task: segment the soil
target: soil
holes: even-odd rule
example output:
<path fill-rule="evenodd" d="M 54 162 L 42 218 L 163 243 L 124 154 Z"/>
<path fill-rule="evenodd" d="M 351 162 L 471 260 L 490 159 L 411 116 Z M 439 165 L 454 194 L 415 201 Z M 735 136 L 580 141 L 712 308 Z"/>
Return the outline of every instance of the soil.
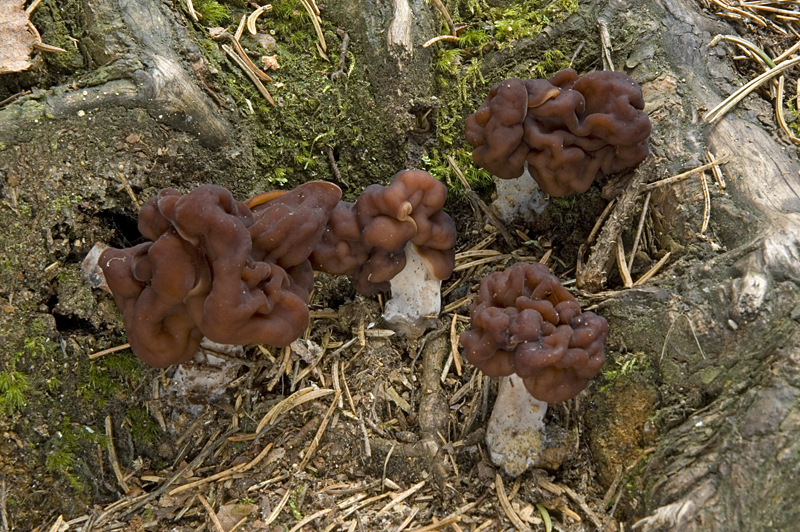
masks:
<path fill-rule="evenodd" d="M 640 476 L 660 434 L 710 402 L 719 370 L 709 365 L 681 390 L 682 367 L 705 358 L 691 326 L 647 306 L 655 299 L 666 307 L 683 273 L 742 239 L 741 226 L 756 234 L 760 220 L 717 188 L 710 192 L 715 211 L 706 241 L 695 236 L 702 215 L 702 189 L 696 182 L 655 194 L 631 275 L 638 279 L 670 251 L 673 260 L 643 290 L 639 308 L 632 294 L 623 304 L 614 299 L 623 282 L 615 268 L 602 295 L 576 292 L 583 306 L 595 308 L 619 328 L 610 333 L 606 369 L 578 398 L 550 408 L 546 420 L 554 443 L 541 467 L 511 478 L 489 460 L 482 438 L 498 385 L 461 359 L 456 338 L 467 327 L 470 298 L 483 276 L 519 261 L 546 261 L 569 286 L 583 246 L 608 202 L 608 189 L 623 190 L 632 173 L 600 180 L 586 194 L 552 201 L 536 222 L 510 224 L 511 244 L 469 202 L 443 157 L 452 152 L 476 192 L 488 203 L 493 190 L 489 177 L 472 166 L 461 135 L 464 119 L 498 80 L 511 75 L 546 75 L 568 65 L 586 71 L 600 67 L 597 45 L 578 46 L 589 13 L 585 2 L 577 13 L 549 14 L 561 23 L 544 32 L 467 46 L 437 74 L 439 100 L 417 98 L 408 117 L 382 116 L 375 94 L 391 94 L 392 85 L 371 88 L 365 61 L 374 61 L 368 46 L 352 48 L 348 83 L 334 83 L 318 69 L 336 70 L 314 53 L 314 33 L 300 21 L 301 2 L 281 12 L 278 55 L 290 89 L 276 91 L 279 107 L 270 109 L 205 36 L 203 24 L 191 24 L 176 1 L 171 7 L 221 74 L 205 88 L 221 97 L 242 138 L 217 152 L 204 148 L 195 134 L 160 123 L 142 108 L 100 108 L 87 115 L 31 118 L 31 129 L 0 134 L 0 228 L 0 530 L 60 530 L 132 530 L 329 530 L 368 531 L 444 529 L 493 532 L 520 527 L 535 530 L 624 530 L 636 520 L 645 482 Z M 287 350 L 248 345 L 239 353 L 217 354 L 225 371 L 198 362 L 162 371 L 142 365 L 127 348 L 121 319 L 111 296 L 88 286 L 79 263 L 97 241 L 121 247 L 140 242 L 135 219 L 138 207 L 162 187 L 192 188 L 207 181 L 228 186 L 241 199 L 265 189 L 315 179 L 334 179 L 336 163 L 348 200 L 367 183 L 387 180 L 403 166 L 421 165 L 453 188 L 446 208 L 459 227 L 458 253 L 478 248 L 497 251 L 499 259 L 459 269 L 442 287 L 446 309 L 423 338 L 410 340 L 392 332 L 380 318 L 385 295 L 367 298 L 355 294 L 351 280 L 319 273 L 311 303 L 312 321 L 301 343 Z M 76 48 L 67 58 L 39 57 L 30 72 L 0 77 L 0 100 L 25 90 L 35 91 L 13 112 L 37 117 L 47 98 L 76 89 L 94 95 L 90 60 Z M 43 1 L 32 18 L 46 41 L 68 48 L 62 34 L 80 35 L 86 23 L 76 2 Z M 672 170 L 653 157 L 639 170 L 651 182 Z M 654 365 L 673 327 L 671 346 L 685 358 Z M 475 23 L 466 2 L 447 2 L 457 20 Z M 640 206 L 622 236 L 627 250 L 632 246 Z M 329 20 L 323 27 L 329 43 L 341 42 Z M 243 1 L 224 4 L 239 16 L 249 8 Z M 261 102 L 248 114 L 246 101 Z M 665 82 L 654 78 L 644 91 Z M 547 52 L 532 51 L 545 40 Z M 331 6 L 331 19 L 344 16 Z"/>

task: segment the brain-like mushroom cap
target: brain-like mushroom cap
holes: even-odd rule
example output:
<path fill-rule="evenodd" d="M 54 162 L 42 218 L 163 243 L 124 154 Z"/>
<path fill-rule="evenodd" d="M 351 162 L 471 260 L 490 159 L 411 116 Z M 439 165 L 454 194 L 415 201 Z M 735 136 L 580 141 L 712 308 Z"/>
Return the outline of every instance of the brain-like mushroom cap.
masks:
<path fill-rule="evenodd" d="M 309 318 L 307 302 L 313 283 L 313 272 L 308 258 L 342 192 L 334 184 L 308 183 L 286 193 L 259 203 L 254 213 L 245 203 L 235 201 L 229 190 L 213 185 L 204 185 L 185 195 L 171 189 L 162 190 L 157 197 L 148 201 L 140 213 L 140 231 L 155 241 L 124 250 L 109 248 L 101 255 L 99 263 L 123 316 L 130 343 L 135 354 L 149 365 L 163 367 L 191 359 L 203 335 L 216 342 L 237 344 L 266 343 L 278 346 L 287 345 L 300 336 L 307 326 Z"/>
<path fill-rule="evenodd" d="M 440 279 L 448 278 L 454 265 L 455 226 L 451 218 L 441 210 L 446 200 L 446 187 L 427 172 L 419 170 L 405 170 L 396 174 L 389 186 L 369 185 L 355 203 L 340 202 L 334 211 L 320 242 L 310 257 L 315 269 L 336 274 L 349 274 L 355 278 L 357 291 L 367 294 L 389 289 L 388 282 L 405 267 L 405 247 L 408 242 L 413 243 L 433 274 Z"/>
<path fill-rule="evenodd" d="M 518 263 L 504 271 L 492 273 L 482 281 L 477 298 L 471 308 L 471 327 L 460 336 L 468 360 L 488 376 L 505 376 L 515 373 L 522 378 L 528 391 L 537 399 L 548 402 L 561 402 L 576 396 L 600 370 L 604 362 L 604 350 L 608 329 L 607 320 L 591 312 L 583 312 L 574 298 L 549 271 L 547 267 L 540 264 Z"/>
<path fill-rule="evenodd" d="M 597 176 L 635 167 L 648 155 L 647 139 L 651 129 L 649 118 L 643 111 L 644 103 L 640 86 L 626 74 L 619 72 L 596 72 L 580 78 L 570 69 L 559 72 L 548 80 L 521 80 L 514 78 L 502 82 L 492 88 L 486 100 L 466 122 L 466 138 L 475 148 L 473 155 L 474 162 L 501 178 L 508 179 L 522 176 L 526 163 L 531 175 L 545 192 L 554 196 L 562 196 L 586 191 Z"/>

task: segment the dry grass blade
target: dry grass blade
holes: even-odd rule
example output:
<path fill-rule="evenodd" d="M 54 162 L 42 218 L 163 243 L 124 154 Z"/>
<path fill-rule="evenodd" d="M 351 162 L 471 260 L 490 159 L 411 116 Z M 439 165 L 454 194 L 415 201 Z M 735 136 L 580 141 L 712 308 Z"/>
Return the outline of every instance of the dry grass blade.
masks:
<path fill-rule="evenodd" d="M 223 471 L 198 480 L 175 488 L 168 493 L 171 497 L 176 494 L 214 481 L 226 479 L 233 475 L 235 473 L 240 472 L 244 467 L 244 463 L 230 468 Z"/>
<path fill-rule="evenodd" d="M 457 375 L 460 377 L 462 374 L 462 363 L 458 347 L 458 342 L 459 338 L 456 332 L 456 323 L 459 315 L 454 313 L 451 323 L 450 332 L 450 340 L 451 346 L 452 356 L 455 366 Z"/>
<path fill-rule="evenodd" d="M 718 185 L 722 189 L 726 189 L 726 183 L 721 169 L 718 163 L 711 167 L 711 168 Z M 713 153 L 706 149 L 705 153 L 707 161 L 716 164 L 717 160 Z"/>
<path fill-rule="evenodd" d="M 454 24 L 452 19 L 447 9 L 443 4 L 441 0 L 433 0 L 433 2 L 444 18 L 447 24 L 449 29 L 452 36 L 457 36 L 457 31 Z"/>
<path fill-rule="evenodd" d="M 502 255 L 498 255 L 486 257 L 467 262 L 459 265 L 454 268 L 453 272 L 461 271 L 477 266 L 494 262 L 496 262 L 512 258 L 512 254 L 504 254 Z"/>
<path fill-rule="evenodd" d="M 130 490 L 124 478 L 117 457 L 113 440 L 113 429 L 111 416 L 106 416 L 105 421 L 105 427 L 106 435 L 108 439 L 107 444 L 108 451 L 111 464 L 118 482 L 124 493 L 128 493 Z"/>
<path fill-rule="evenodd" d="M 248 488 L 247 492 L 257 491 L 255 490 L 261 489 L 271 484 L 284 480 L 289 477 L 289 473 L 283 473 L 267 480 L 258 483 Z"/>
<path fill-rule="evenodd" d="M 414 506 L 409 516 L 392 532 L 402 532 L 405 528 L 407 526 L 411 523 L 418 513 L 419 511 L 419 506 Z"/>
<path fill-rule="evenodd" d="M 738 19 L 740 15 L 741 16 L 748 18 L 752 20 L 759 25 L 763 27 L 767 27 L 767 21 L 761 17 L 743 10 L 723 3 L 719 0 L 710 0 L 724 9 L 736 15 L 730 15 L 723 13 L 718 13 L 718 14 L 732 18 Z"/>
<path fill-rule="evenodd" d="M 436 43 L 437 42 L 445 41 L 449 41 L 458 42 L 459 40 L 458 36 L 448 35 L 440 35 L 429 40 L 425 42 L 422 46 L 423 48 L 427 48 Z"/>
<path fill-rule="evenodd" d="M 442 313 L 445 314 L 452 312 L 460 307 L 469 303 L 478 296 L 475 294 L 470 294 L 462 298 L 449 304 L 443 309 Z"/>
<path fill-rule="evenodd" d="M 627 288 L 633 287 L 633 282 L 628 269 L 625 259 L 624 247 L 621 233 L 617 238 L 616 258 L 618 269 L 622 278 L 624 286 Z"/>
<path fill-rule="evenodd" d="M 659 260 L 657 264 L 653 266 L 650 270 L 640 277 L 633 285 L 638 286 L 642 284 L 647 281 L 655 275 L 667 261 L 671 255 L 671 252 L 668 252 Z"/>
<path fill-rule="evenodd" d="M 53 526 L 50 528 L 49 532 L 58 532 L 60 529 L 63 523 L 63 515 L 59 515 L 59 516 Z"/>
<path fill-rule="evenodd" d="M 217 532 L 225 532 L 225 530 L 222 526 L 215 512 L 203 494 L 199 494 L 198 498 L 205 508 L 209 516 L 212 521 Z"/>
<path fill-rule="evenodd" d="M 250 71 L 260 79 L 264 81 L 271 82 L 272 78 L 259 68 L 252 62 L 244 49 L 238 40 L 234 39 L 230 39 L 230 42 L 241 59 L 247 66 Z"/>
<path fill-rule="evenodd" d="M 251 35 L 256 35 L 256 22 L 258 18 L 262 14 L 267 11 L 272 9 L 272 4 L 267 4 L 262 6 L 257 9 L 247 17 L 246 27 Z"/>
<path fill-rule="evenodd" d="M 642 209 L 642 211 L 631 251 L 630 257 L 628 263 L 628 271 L 631 272 L 644 226 L 652 193 L 648 191 Z"/>
<path fill-rule="evenodd" d="M 651 191 L 663 186 L 668 186 L 686 179 L 696 174 L 704 171 L 717 165 L 725 164 L 730 160 L 730 156 L 726 154 L 710 162 L 677 175 L 647 184 L 642 187 L 640 191 L 644 192 Z"/>
<path fill-rule="evenodd" d="M 230 59 L 237 64 L 251 80 L 258 90 L 272 106 L 276 105 L 271 95 L 259 78 L 229 45 L 223 43 L 222 47 Z"/>
<path fill-rule="evenodd" d="M 327 52 L 327 46 L 319 21 L 318 10 L 313 0 L 300 0 L 308 13 L 313 25 L 319 41 L 319 45 L 323 52 Z"/>
<path fill-rule="evenodd" d="M 298 470 L 303 470 L 313 455 L 317 448 L 333 413 L 341 396 L 341 391 L 338 391 L 335 396 L 321 423 L 319 428 L 309 447 L 305 453 L 304 457 L 298 467 Z"/>
<path fill-rule="evenodd" d="M 477 257 L 481 258 L 486 257 L 490 257 L 502 255 L 502 253 L 496 250 L 488 249 L 473 249 L 458 253 L 455 256 L 455 261 L 460 262 L 465 259 Z"/>
<path fill-rule="evenodd" d="M 502 222 L 496 215 L 475 193 L 471 188 L 460 168 L 452 157 L 448 155 L 446 158 L 448 162 L 453 169 L 459 181 L 464 187 L 468 199 L 475 209 L 483 212 L 488 218 L 504 239 L 512 248 L 516 248 L 516 243 L 513 237 Z"/>
<path fill-rule="evenodd" d="M 497 472 L 495 484 L 497 495 L 501 506 L 509 519 L 516 528 L 521 532 L 526 532 L 530 531 L 530 527 L 526 526 L 517 514 L 512 507 L 508 498 L 506 495 L 501 475 Z"/>
<path fill-rule="evenodd" d="M 750 41 L 741 37 L 732 35 L 716 35 L 707 46 L 712 47 L 719 43 L 720 41 L 725 40 L 736 43 L 738 45 L 758 55 L 765 64 L 770 68 L 774 68 L 776 65 L 772 58 L 756 45 Z"/>
<path fill-rule="evenodd" d="M 775 67 L 770 69 L 752 80 L 746 84 L 713 109 L 707 113 L 704 118 L 708 123 L 712 124 L 717 121 L 749 94 L 770 79 L 784 71 L 800 63 L 800 56 L 783 62 Z"/>
<path fill-rule="evenodd" d="M 477 504 L 474 501 L 473 503 L 469 503 L 461 507 L 444 518 L 436 522 L 429 525 L 411 530 L 408 532 L 428 532 L 453 525 L 457 522 L 470 510 Z"/>
<path fill-rule="evenodd" d="M 293 527 L 288 532 L 296 532 L 299 530 L 305 525 L 318 518 L 328 514 L 333 510 L 331 508 L 327 508 L 319 511 L 306 517 L 299 522 Z"/>
<path fill-rule="evenodd" d="M 781 128 L 795 145 L 800 146 L 800 138 L 797 138 L 791 131 L 785 119 L 783 105 L 784 94 L 785 76 L 781 75 L 778 81 L 777 95 L 775 100 L 776 114 L 778 122 Z"/>
<path fill-rule="evenodd" d="M 299 390 L 277 404 L 264 416 L 258 425 L 255 432 L 259 433 L 268 425 L 274 423 L 277 418 L 284 413 L 302 404 L 336 392 L 332 389 L 315 389 L 308 387 Z"/>
<path fill-rule="evenodd" d="M 291 487 L 287 487 L 285 493 L 279 502 L 264 522 L 265 527 L 273 522 L 278 517 L 288 501 L 289 498 L 293 492 L 293 490 Z"/>
<path fill-rule="evenodd" d="M 567 486 L 561 486 L 562 490 L 574 501 L 589 518 L 597 529 L 598 530 L 603 530 L 603 524 L 600 520 L 595 512 L 588 506 L 583 497 Z"/>
<path fill-rule="evenodd" d="M 382 494 L 366 499 L 354 505 L 348 509 L 344 512 L 342 517 L 346 518 L 359 510 L 376 502 L 391 495 L 391 493 L 387 492 Z"/>
<path fill-rule="evenodd" d="M 109 354 L 126 349 L 130 348 L 130 344 L 126 343 L 121 345 L 106 349 L 89 355 L 89 359 L 95 359 L 103 356 Z"/>
<path fill-rule="evenodd" d="M 407 490 L 401 493 L 394 498 L 388 503 L 375 515 L 373 519 L 376 519 L 388 512 L 392 508 L 396 505 L 415 493 L 425 485 L 426 481 L 423 480 L 413 486 Z"/>
<path fill-rule="evenodd" d="M 273 442 L 269 442 L 259 454 L 259 455 L 239 470 L 241 472 L 247 471 L 252 468 L 260 462 L 266 456 L 273 446 Z"/>
<path fill-rule="evenodd" d="M 710 195 L 707 183 L 706 176 L 705 172 L 701 172 L 700 176 L 704 197 L 704 206 L 703 219 L 701 228 L 700 233 L 703 234 L 707 230 L 710 218 L 710 212 L 711 206 L 710 199 Z"/>

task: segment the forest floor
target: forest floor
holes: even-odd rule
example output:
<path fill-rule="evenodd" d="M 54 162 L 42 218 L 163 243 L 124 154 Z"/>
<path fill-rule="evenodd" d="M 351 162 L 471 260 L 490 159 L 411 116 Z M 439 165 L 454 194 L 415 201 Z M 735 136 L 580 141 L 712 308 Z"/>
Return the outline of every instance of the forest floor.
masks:
<path fill-rule="evenodd" d="M 510 242 L 462 197 L 456 201 L 460 239 L 454 276 L 443 284 L 445 310 L 425 336 L 412 343 L 391 331 L 381 319 L 383 299 L 355 296 L 349 281 L 320 274 L 312 301 L 312 322 L 303 339 L 285 350 L 249 345 L 244 354 L 217 354 L 217 368 L 198 363 L 162 370 L 145 367 L 122 344 L 120 332 L 104 336 L 80 308 L 89 287 L 76 288 L 77 265 L 92 242 L 49 242 L 74 268 L 55 268 L 47 279 L 48 263 L 2 262 L 4 279 L 25 285 L 25 272 L 36 268 L 46 282 L 60 282 L 61 307 L 54 309 L 23 293 L 3 304 L 0 372 L 0 531 L 155 530 L 231 532 L 235 530 L 384 532 L 443 530 L 478 532 L 511 530 L 622 531 L 636 506 L 636 471 L 654 443 L 645 435 L 631 458 L 601 473 L 588 441 L 586 418 L 593 413 L 592 393 L 612 383 L 625 366 L 617 364 L 595 380 L 587 393 L 547 411 L 547 425 L 561 436 L 552 463 L 513 478 L 490 462 L 482 439 L 498 385 L 461 359 L 457 337 L 468 325 L 469 308 L 478 283 L 488 273 L 520 261 L 546 262 L 562 280 L 574 280 L 578 255 L 606 204 L 597 185 L 586 195 L 556 201 L 534 225 L 510 229 Z M 47 215 L 25 211 L 16 200 L 50 194 L 33 181 L 15 183 L 6 171 L 1 214 L 7 233 L 37 226 L 15 221 Z M 125 151 L 125 158 L 154 160 L 162 154 L 142 152 L 139 137 L 123 136 L 116 145 L 109 144 L 109 161 Z M 97 224 L 122 224 L 122 218 L 90 220 L 88 215 L 70 222 L 69 235 L 91 234 Z M 638 260 L 633 276 L 641 276 L 667 254 L 651 240 L 652 249 Z M 624 442 L 640 432 L 641 419 L 623 416 L 614 429 Z M 4 337 L 25 322 L 24 351 L 6 349 Z M 84 209 L 82 198 L 66 195 L 52 210 Z M 110 296 L 97 295 L 108 323 L 117 323 Z M 33 233 L 19 237 L 17 246 L 34 248 L 30 241 Z M 446 418 L 430 420 L 429 410 L 450 412 Z M 584 306 L 597 305 L 602 297 L 579 298 Z M 610 290 L 623 285 L 619 276 L 609 279 Z M 157 139 L 163 133 L 156 129 L 141 138 Z M 433 436 L 426 431 L 432 426 L 445 428 Z M 166 156 L 175 146 L 163 138 Z M 753 37 L 765 42 L 771 37 L 763 32 Z M 637 410 L 624 404 L 621 412 Z"/>

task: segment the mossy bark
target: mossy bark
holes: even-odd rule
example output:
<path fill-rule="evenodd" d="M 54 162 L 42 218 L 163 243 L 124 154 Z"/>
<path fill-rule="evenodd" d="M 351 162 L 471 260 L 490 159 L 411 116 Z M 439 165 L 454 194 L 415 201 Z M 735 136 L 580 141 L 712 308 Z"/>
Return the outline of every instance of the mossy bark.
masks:
<path fill-rule="evenodd" d="M 640 530 L 793 530 L 800 515 L 795 473 L 800 465 L 799 423 L 800 389 L 798 318 L 798 210 L 796 150 L 776 133 L 769 105 L 757 96 L 749 97 L 719 123 L 709 127 L 701 115 L 741 85 L 724 50 L 707 46 L 715 35 L 735 33 L 733 29 L 703 13 L 697 3 L 681 0 L 654 2 L 610 2 L 598 11 L 598 18 L 606 20 L 619 47 L 614 59 L 643 84 L 647 110 L 654 122 L 653 151 L 662 166 L 676 172 L 703 163 L 703 149 L 732 155 L 731 163 L 723 166 L 728 184 L 725 194 L 712 189 L 710 237 L 715 247 L 696 237 L 703 213 L 698 179 L 653 195 L 653 207 L 662 218 L 660 228 L 677 245 L 682 257 L 662 276 L 657 289 L 626 290 L 600 304 L 598 311 L 610 320 L 612 347 L 638 355 L 640 366 L 595 397 L 602 410 L 612 412 L 622 401 L 618 395 L 638 388 L 634 401 L 650 396 L 652 414 L 633 435 L 622 434 L 622 445 L 639 444 L 620 464 L 627 466 L 647 448 L 654 452 L 625 474 L 630 496 L 629 516 L 646 518 L 638 525 Z M 592 416 L 592 447 L 604 460 L 611 455 L 605 447 L 615 428 L 615 422 L 598 413 Z M 608 468 L 604 482 L 610 485 L 616 472 Z M 642 393 L 641 385 L 657 393 Z"/>

